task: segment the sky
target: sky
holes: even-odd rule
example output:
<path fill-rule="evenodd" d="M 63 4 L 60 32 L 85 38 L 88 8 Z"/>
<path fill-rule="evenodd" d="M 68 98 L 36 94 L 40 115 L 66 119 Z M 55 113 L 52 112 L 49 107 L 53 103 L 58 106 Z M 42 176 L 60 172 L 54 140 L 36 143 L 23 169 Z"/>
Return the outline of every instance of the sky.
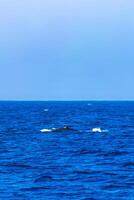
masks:
<path fill-rule="evenodd" d="M 3 100 L 134 100 L 134 93 L 133 91 L 134 81 L 134 1 L 130 0 L 40 0 L 25 0 L 21 1 L 15 0 L 0 0 L 0 99 Z"/>

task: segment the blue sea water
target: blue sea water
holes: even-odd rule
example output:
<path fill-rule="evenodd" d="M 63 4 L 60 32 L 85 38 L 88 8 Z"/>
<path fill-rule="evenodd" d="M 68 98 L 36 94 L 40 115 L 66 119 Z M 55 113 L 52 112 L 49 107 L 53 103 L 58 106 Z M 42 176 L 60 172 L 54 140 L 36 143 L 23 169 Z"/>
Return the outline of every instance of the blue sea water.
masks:
<path fill-rule="evenodd" d="M 0 200 L 89 200 L 134 200 L 134 102 L 109 102 L 105 101 L 97 102 L 89 102 L 85 101 L 81 102 L 30 102 L 7 102 L 1 101 L 0 104 Z M 68 131 L 64 132 L 59 132 L 41 133 L 40 130 L 44 128 L 48 129 L 62 127 L 67 124 L 79 132 Z M 108 132 L 94 133 L 91 131 L 94 127 L 99 127 Z"/>

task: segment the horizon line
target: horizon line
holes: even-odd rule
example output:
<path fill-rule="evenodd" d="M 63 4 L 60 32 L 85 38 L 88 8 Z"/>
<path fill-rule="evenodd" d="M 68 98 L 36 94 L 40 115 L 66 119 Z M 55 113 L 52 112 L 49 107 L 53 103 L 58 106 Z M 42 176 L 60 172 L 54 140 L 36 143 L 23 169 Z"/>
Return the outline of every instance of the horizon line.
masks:
<path fill-rule="evenodd" d="M 67 102 L 74 101 L 134 101 L 134 99 L 46 99 L 48 100 L 44 99 L 0 99 L 0 102 L 5 101 L 37 101 L 46 102 L 50 102 L 55 101 L 56 102 L 57 101 L 62 102 L 67 101 L 65 102 L 69 101 Z"/>

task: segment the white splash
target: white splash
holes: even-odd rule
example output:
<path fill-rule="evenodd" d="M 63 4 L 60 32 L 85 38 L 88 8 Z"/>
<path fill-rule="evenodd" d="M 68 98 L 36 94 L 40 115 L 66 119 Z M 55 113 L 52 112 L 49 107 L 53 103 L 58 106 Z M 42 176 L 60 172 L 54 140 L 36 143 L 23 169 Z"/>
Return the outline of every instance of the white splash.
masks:
<path fill-rule="evenodd" d="M 98 127 L 96 128 L 94 128 L 90 131 L 94 132 L 99 133 L 105 132 L 108 132 L 108 130 L 102 129 Z"/>
<path fill-rule="evenodd" d="M 41 129 L 40 132 L 52 132 L 52 129 Z"/>
<path fill-rule="evenodd" d="M 102 132 L 101 128 L 94 128 L 93 127 L 92 132 Z"/>

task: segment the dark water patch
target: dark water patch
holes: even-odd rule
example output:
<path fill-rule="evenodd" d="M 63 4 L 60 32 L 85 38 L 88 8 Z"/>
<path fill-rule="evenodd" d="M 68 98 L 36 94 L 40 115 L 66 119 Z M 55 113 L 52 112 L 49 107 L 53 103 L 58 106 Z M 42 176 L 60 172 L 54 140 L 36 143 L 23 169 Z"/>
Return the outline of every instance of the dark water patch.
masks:
<path fill-rule="evenodd" d="M 101 187 L 105 190 L 112 190 L 125 189 L 127 187 L 124 185 L 113 184 L 109 184 Z"/>
<path fill-rule="evenodd" d="M 112 172 L 104 172 L 104 175 L 113 176 L 117 176 L 119 174 Z"/>
<path fill-rule="evenodd" d="M 86 155 L 87 154 L 88 155 L 93 154 L 97 154 L 98 152 L 98 150 L 88 149 L 82 149 L 80 150 L 76 150 L 71 153 L 73 153 L 78 156 Z"/>
<path fill-rule="evenodd" d="M 114 151 L 110 152 L 105 152 L 100 154 L 107 157 L 108 156 L 114 157 L 112 156 L 124 156 L 128 154 L 130 152 L 126 151 Z"/>
<path fill-rule="evenodd" d="M 134 162 L 126 162 L 122 164 L 122 166 L 128 168 L 132 168 L 130 167 L 134 168 Z"/>
<path fill-rule="evenodd" d="M 101 171 L 89 171 L 85 170 L 87 171 L 74 171 L 74 173 L 84 175 L 94 175 L 102 173 Z"/>
<path fill-rule="evenodd" d="M 97 200 L 94 198 L 83 198 L 80 200 Z"/>
<path fill-rule="evenodd" d="M 0 148 L 0 154 L 3 154 L 12 153 L 12 151 Z"/>
<path fill-rule="evenodd" d="M 9 163 L 7 164 L 1 164 L 2 167 L 17 168 L 21 168 L 28 169 L 33 169 L 33 167 L 29 165 L 23 164 L 13 163 Z"/>
<path fill-rule="evenodd" d="M 0 170 L 0 174 L 5 174 L 7 173 L 3 170 Z"/>
<path fill-rule="evenodd" d="M 27 196 L 23 194 L 21 193 L 23 192 L 13 192 L 12 195 L 13 197 L 11 198 L 15 200 L 16 199 L 27 200 Z"/>
<path fill-rule="evenodd" d="M 28 188 L 24 188 L 20 189 L 20 191 L 27 192 L 34 192 L 44 190 L 48 190 L 52 188 L 49 187 L 32 187 Z"/>

